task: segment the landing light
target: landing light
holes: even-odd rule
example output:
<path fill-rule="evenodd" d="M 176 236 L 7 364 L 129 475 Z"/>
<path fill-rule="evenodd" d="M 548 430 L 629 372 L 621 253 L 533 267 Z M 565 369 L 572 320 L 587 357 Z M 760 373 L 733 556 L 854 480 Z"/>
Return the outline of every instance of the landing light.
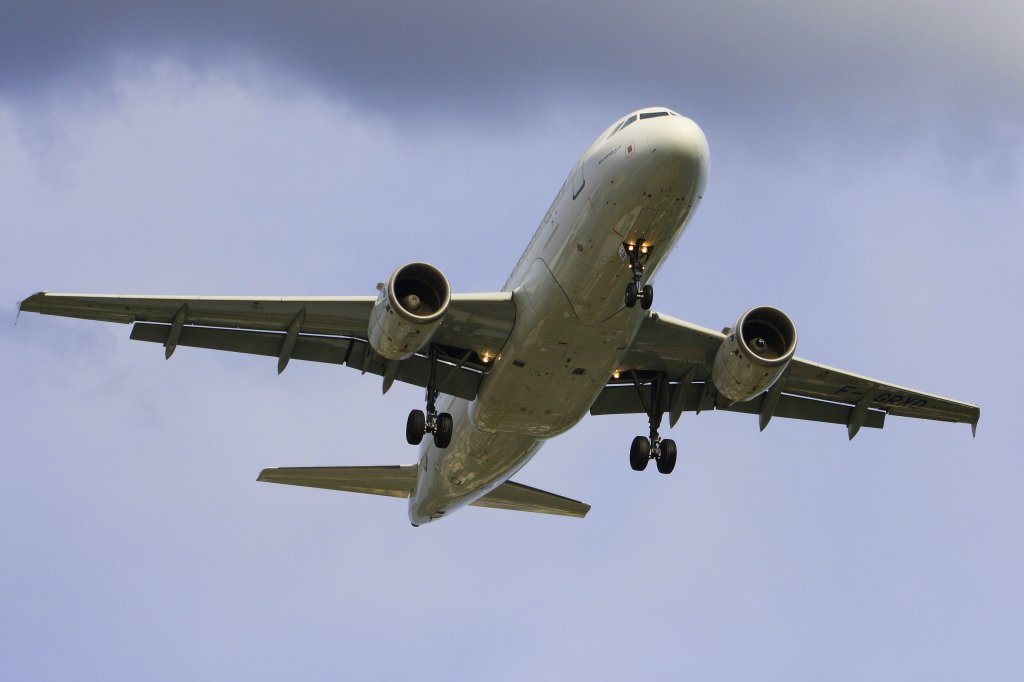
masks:
<path fill-rule="evenodd" d="M 640 251 L 641 251 L 642 254 L 647 254 L 649 249 L 648 248 L 647 246 L 642 246 Z"/>
<path fill-rule="evenodd" d="M 621 374 L 620 370 L 614 370 L 612 374 L 613 379 L 619 379 Z"/>
<path fill-rule="evenodd" d="M 491 356 L 489 352 L 484 352 L 481 357 L 481 359 L 484 364 L 488 364 L 490 361 L 492 356 Z"/>

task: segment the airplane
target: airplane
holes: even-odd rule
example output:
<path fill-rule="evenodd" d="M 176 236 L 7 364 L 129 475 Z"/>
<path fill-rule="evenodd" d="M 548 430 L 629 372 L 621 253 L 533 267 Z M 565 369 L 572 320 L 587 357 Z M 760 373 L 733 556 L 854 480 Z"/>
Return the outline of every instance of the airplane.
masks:
<path fill-rule="evenodd" d="M 682 413 L 721 410 L 757 415 L 762 431 L 774 417 L 842 424 L 851 440 L 862 427 L 881 428 L 887 415 L 969 423 L 974 434 L 980 417 L 979 407 L 836 369 L 796 357 L 797 329 L 785 312 L 770 306 L 753 307 L 720 333 L 653 310 L 653 278 L 690 222 L 703 196 L 709 169 L 709 148 L 704 133 L 694 121 L 662 106 L 630 112 L 604 131 L 576 162 L 500 293 L 453 294 L 446 276 L 434 265 L 416 261 L 396 268 L 375 296 L 261 297 L 197 297 L 36 293 L 20 303 L 20 311 L 132 324 L 131 339 L 162 344 L 168 359 L 179 345 L 276 357 L 280 374 L 292 359 L 339 364 L 382 377 L 384 393 L 396 380 L 425 388 L 425 410 L 412 409 L 406 423 L 406 442 L 420 446 L 418 461 L 412 465 L 267 468 L 260 473 L 259 481 L 408 498 L 408 518 L 414 527 L 444 518 L 466 505 L 582 517 L 591 509 L 586 503 L 510 481 L 548 439 L 569 430 L 586 415 L 634 414 L 647 416 L 647 435 L 636 435 L 629 448 L 630 468 L 642 472 L 653 459 L 660 474 L 672 473 L 678 456 L 675 442 L 659 434 L 665 415 L 673 427 Z"/>

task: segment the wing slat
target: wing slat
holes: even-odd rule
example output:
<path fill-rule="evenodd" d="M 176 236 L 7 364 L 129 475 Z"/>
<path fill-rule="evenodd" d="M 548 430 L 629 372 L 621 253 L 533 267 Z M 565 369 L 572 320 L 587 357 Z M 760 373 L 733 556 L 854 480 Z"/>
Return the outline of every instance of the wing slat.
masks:
<path fill-rule="evenodd" d="M 376 298 L 372 296 L 266 297 L 155 296 L 78 294 L 39 292 L 21 302 L 20 311 L 119 323 L 148 322 L 171 324 L 182 306 L 188 304 L 185 325 L 263 331 L 286 332 L 297 315 L 304 311 L 301 332 L 312 334 L 363 337 L 367 336 L 369 316 Z M 452 296 L 448 312 L 433 340 L 438 343 L 479 352 L 497 352 L 503 347 L 515 323 L 516 307 L 510 292 L 477 294 L 456 294 Z"/>

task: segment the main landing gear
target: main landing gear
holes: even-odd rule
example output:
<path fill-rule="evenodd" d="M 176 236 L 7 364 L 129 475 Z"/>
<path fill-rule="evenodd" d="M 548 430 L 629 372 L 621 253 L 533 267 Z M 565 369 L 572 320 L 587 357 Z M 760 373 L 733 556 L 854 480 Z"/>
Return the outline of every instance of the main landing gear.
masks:
<path fill-rule="evenodd" d="M 652 285 L 648 284 L 641 286 L 640 282 L 648 259 L 651 247 L 644 245 L 645 239 L 641 237 L 636 244 L 623 244 L 632 272 L 633 281 L 627 285 L 624 301 L 626 307 L 633 308 L 639 299 L 642 309 L 647 310 L 651 308 L 654 294 Z"/>
<path fill-rule="evenodd" d="M 629 458 L 631 469 L 638 471 L 645 470 L 650 460 L 654 458 L 659 473 L 670 474 L 675 467 L 677 456 L 677 448 L 673 439 L 661 439 L 659 432 L 667 401 L 669 384 L 665 374 L 661 374 L 651 381 L 650 401 L 646 400 L 641 389 L 641 382 L 633 371 L 632 377 L 640 399 L 649 418 L 649 437 L 637 436 L 632 441 Z"/>
<path fill-rule="evenodd" d="M 426 433 L 432 433 L 435 446 L 441 449 L 447 448 L 450 443 L 453 430 L 453 419 L 449 413 L 438 413 L 436 409 L 436 401 L 438 394 L 436 387 L 436 376 L 437 352 L 435 346 L 430 347 L 430 371 L 426 393 L 426 412 L 416 409 L 412 410 L 407 418 L 406 432 L 407 442 L 412 445 L 419 445 Z"/>

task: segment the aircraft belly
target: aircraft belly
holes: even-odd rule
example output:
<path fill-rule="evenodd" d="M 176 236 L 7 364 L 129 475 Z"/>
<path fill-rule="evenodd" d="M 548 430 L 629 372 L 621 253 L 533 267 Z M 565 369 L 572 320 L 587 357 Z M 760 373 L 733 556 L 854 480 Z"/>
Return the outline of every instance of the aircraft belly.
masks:
<path fill-rule="evenodd" d="M 514 294 L 517 301 L 517 324 L 494 366 L 482 382 L 478 397 L 471 409 L 474 426 L 483 431 L 527 434 L 537 438 L 551 437 L 563 432 L 578 422 L 587 412 L 606 383 L 639 324 L 639 311 L 620 311 L 606 320 L 591 321 L 578 318 L 564 293 L 545 263 L 539 259 L 534 262 L 523 284 Z"/>
<path fill-rule="evenodd" d="M 446 449 L 439 449 L 428 439 L 421 447 L 417 484 L 409 499 L 409 517 L 413 524 L 420 525 L 445 515 L 480 498 L 504 483 L 532 458 L 542 443 L 536 439 L 526 435 L 510 433 L 484 432 L 475 427 L 470 416 L 470 402 L 453 397 L 447 404 L 442 403 L 441 409 L 453 415 L 453 438 Z"/>

